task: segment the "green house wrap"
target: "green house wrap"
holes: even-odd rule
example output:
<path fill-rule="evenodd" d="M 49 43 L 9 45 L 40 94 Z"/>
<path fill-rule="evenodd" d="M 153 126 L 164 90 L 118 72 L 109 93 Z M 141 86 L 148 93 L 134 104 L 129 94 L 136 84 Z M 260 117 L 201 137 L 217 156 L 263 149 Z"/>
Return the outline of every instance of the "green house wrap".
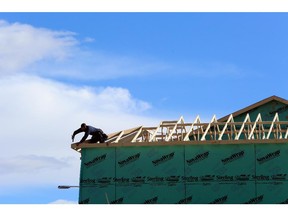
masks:
<path fill-rule="evenodd" d="M 99 143 L 95 144 L 85 143 L 78 146 L 72 144 L 72 148 L 81 153 L 79 204 L 273 204 L 288 203 L 288 141 L 287 137 L 288 101 L 278 97 L 273 96 L 219 119 L 206 123 L 202 123 L 196 120 L 192 123 L 184 123 L 182 116 L 179 121 L 164 121 L 155 127 L 140 127 L 111 134 L 108 138 L 109 145 Z"/>

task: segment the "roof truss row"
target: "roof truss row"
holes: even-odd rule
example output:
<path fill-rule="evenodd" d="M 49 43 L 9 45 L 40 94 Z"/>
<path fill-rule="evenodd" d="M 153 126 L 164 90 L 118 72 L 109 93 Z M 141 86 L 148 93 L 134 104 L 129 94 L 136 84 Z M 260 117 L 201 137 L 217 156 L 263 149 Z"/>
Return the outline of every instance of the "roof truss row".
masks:
<path fill-rule="evenodd" d="M 226 140 L 258 140 L 281 139 L 288 139 L 288 121 L 280 121 L 277 112 L 272 121 L 263 121 L 260 113 L 257 115 L 256 120 L 252 122 L 248 112 L 243 122 L 235 122 L 232 113 L 225 122 L 221 121 L 217 121 L 215 114 L 209 123 L 202 123 L 198 115 L 192 123 L 185 123 L 183 116 L 177 121 L 163 121 L 156 127 L 142 127 L 144 126 L 122 131 L 109 135 L 108 140 L 109 143 L 128 143 L 149 142 L 153 142 L 190 141 L 196 141 L 198 142 L 212 140 L 219 140 L 217 141 Z"/>

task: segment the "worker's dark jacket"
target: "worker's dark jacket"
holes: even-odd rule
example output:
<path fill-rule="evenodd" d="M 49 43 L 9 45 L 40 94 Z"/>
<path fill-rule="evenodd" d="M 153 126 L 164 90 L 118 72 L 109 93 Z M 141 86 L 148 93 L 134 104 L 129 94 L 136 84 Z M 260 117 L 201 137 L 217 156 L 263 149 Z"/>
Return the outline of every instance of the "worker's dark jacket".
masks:
<path fill-rule="evenodd" d="M 93 126 L 89 126 L 87 125 L 85 129 L 85 131 L 84 131 L 80 128 L 75 131 L 74 130 L 73 137 L 77 134 L 82 132 L 86 132 L 85 133 L 81 140 L 80 139 L 80 143 L 84 142 L 87 139 L 88 135 L 93 135 L 91 136 L 95 135 L 100 132 L 100 133 L 104 133 L 103 132 L 101 129 L 92 127 Z"/>

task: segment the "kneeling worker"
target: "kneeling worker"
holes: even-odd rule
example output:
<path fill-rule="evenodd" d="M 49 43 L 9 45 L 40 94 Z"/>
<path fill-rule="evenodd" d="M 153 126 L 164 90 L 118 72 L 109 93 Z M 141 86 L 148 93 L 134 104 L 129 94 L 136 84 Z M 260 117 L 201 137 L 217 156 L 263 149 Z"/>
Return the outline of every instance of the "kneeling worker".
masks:
<path fill-rule="evenodd" d="M 76 134 L 83 132 L 85 132 L 84 136 L 82 138 L 78 144 L 75 145 L 78 145 L 83 142 L 87 139 L 88 135 L 92 135 L 92 137 L 90 141 L 92 143 L 97 143 L 99 141 L 100 143 L 104 143 L 107 139 L 108 137 L 101 129 L 97 128 L 87 125 L 84 123 L 82 123 L 80 128 L 74 131 L 74 133 L 72 135 L 72 142 L 74 142 L 74 138 Z"/>

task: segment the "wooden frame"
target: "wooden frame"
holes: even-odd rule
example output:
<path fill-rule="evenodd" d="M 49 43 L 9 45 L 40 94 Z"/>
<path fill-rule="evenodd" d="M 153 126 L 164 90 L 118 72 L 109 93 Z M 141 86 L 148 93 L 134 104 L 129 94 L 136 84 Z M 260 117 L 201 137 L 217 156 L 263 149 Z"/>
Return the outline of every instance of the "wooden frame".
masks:
<path fill-rule="evenodd" d="M 280 140 L 288 142 L 288 121 L 280 121 L 277 112 L 272 121 L 262 121 L 261 112 L 257 115 L 256 120 L 252 122 L 248 113 L 243 122 L 235 122 L 232 113 L 228 118 L 226 122 L 222 122 L 218 121 L 215 115 L 214 115 L 209 123 L 201 123 L 200 117 L 198 115 L 192 123 L 185 123 L 184 118 L 181 116 L 179 120 L 173 121 L 163 121 L 156 127 L 143 127 L 143 126 L 117 132 L 109 135 L 107 142 L 111 146 L 136 146 L 149 145 L 147 146 L 156 145 L 171 145 L 172 143 L 191 144 L 196 144 L 212 143 L 225 144 L 229 143 L 233 144 L 245 142 L 252 143 L 257 140 L 262 143 Z M 86 142 L 80 145 L 72 144 L 71 147 L 77 151 L 81 150 L 81 147 L 94 146 L 104 147 L 107 144 L 89 144 Z"/>
<path fill-rule="evenodd" d="M 175 145 L 210 144 L 229 144 L 252 143 L 288 143 L 288 121 L 280 121 L 278 113 L 276 113 L 272 121 L 263 121 L 260 113 L 257 115 L 256 120 L 252 123 L 249 113 L 249 111 L 274 100 L 287 105 L 288 107 L 288 101 L 282 98 L 276 96 L 272 96 L 217 120 L 216 116 L 214 115 L 209 123 L 202 123 L 198 114 L 193 123 L 185 123 L 184 118 L 181 116 L 179 120 L 171 121 L 162 121 L 157 127 L 147 127 L 141 126 L 134 128 L 113 133 L 108 135 L 108 139 L 106 144 L 93 144 L 89 143 L 89 140 L 79 145 L 76 143 L 71 145 L 71 148 L 77 151 L 81 151 L 81 148 L 99 147 L 108 146 L 106 147 L 127 146 Z M 243 122 L 234 122 L 234 116 L 238 116 L 247 112 Z"/>

